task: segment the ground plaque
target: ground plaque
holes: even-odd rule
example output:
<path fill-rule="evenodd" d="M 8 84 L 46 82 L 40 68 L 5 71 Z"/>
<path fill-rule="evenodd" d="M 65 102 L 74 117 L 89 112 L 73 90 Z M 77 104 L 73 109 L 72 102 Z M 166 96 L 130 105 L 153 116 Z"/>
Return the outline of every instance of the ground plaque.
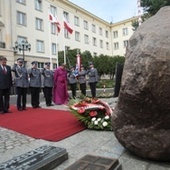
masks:
<path fill-rule="evenodd" d="M 102 157 L 91 155 L 85 155 L 85 156 L 74 163 L 64 170 L 121 170 L 121 166 L 118 161 L 117 159 L 108 158 L 106 157 Z"/>
<path fill-rule="evenodd" d="M 65 149 L 58 147 L 44 145 L 34 150 L 28 152 L 24 154 L 14 158 L 1 164 L 0 165 L 0 170 L 50 170 L 61 164 L 61 163 L 67 159 L 68 159 L 68 154 Z"/>

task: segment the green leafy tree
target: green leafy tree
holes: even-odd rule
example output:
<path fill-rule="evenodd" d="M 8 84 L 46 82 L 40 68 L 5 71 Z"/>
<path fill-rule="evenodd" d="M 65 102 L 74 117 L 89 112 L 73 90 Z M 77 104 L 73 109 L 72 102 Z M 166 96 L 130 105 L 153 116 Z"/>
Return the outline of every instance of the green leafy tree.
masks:
<path fill-rule="evenodd" d="M 144 11 L 144 12 L 148 13 L 148 16 L 151 16 L 156 14 L 161 7 L 170 5 L 170 0 L 141 0 L 141 6 L 143 7 Z"/>
<path fill-rule="evenodd" d="M 142 17 L 142 20 L 143 22 L 149 18 L 157 13 L 159 9 L 163 7 L 164 6 L 169 6 L 170 4 L 170 0 L 141 0 L 141 7 L 143 7 L 144 13 Z M 132 26 L 134 31 L 138 28 L 139 24 L 139 23 L 137 20 L 132 22 Z"/>
<path fill-rule="evenodd" d="M 132 28 L 133 26 L 132 30 L 135 31 L 136 31 L 137 27 L 138 29 L 139 23 L 137 20 L 133 20 L 135 21 L 132 21 Z"/>
<path fill-rule="evenodd" d="M 81 62 L 83 65 L 86 70 L 89 66 L 89 62 L 92 62 L 93 60 L 93 58 L 90 52 L 88 51 L 86 51 L 82 53 L 81 56 Z"/>

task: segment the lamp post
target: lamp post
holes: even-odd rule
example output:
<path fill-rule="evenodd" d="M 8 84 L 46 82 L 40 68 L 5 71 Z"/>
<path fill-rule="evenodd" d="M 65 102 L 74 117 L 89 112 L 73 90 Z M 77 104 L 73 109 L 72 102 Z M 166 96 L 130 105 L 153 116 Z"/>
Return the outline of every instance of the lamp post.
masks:
<path fill-rule="evenodd" d="M 25 67 L 25 51 L 30 51 L 31 50 L 31 46 L 30 42 L 29 44 L 27 40 L 22 40 L 21 43 L 18 43 L 16 40 L 14 50 L 19 50 L 21 52 L 22 50 L 23 53 L 23 57 L 24 65 Z"/>

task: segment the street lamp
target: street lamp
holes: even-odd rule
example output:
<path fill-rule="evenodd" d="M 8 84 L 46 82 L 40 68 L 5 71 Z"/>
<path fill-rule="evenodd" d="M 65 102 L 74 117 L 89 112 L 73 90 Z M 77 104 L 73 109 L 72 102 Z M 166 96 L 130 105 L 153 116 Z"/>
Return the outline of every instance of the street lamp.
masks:
<path fill-rule="evenodd" d="M 27 42 L 29 41 L 25 40 L 27 41 L 23 40 L 22 39 L 21 43 L 18 43 L 16 40 L 14 50 L 16 51 L 17 50 L 21 51 L 19 52 L 23 51 L 23 55 L 24 65 L 25 67 L 25 51 L 30 51 L 31 49 L 31 44 Z"/>

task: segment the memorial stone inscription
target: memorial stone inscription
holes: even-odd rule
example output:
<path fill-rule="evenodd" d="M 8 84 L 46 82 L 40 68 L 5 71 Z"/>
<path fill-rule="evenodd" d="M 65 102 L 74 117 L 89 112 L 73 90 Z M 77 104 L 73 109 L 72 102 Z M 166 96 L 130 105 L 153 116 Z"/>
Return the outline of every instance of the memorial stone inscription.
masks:
<path fill-rule="evenodd" d="M 58 147 L 44 145 L 34 150 L 28 152 L 24 154 L 14 158 L 1 164 L 0 165 L 0 170 L 49 170 L 54 168 L 60 164 L 67 159 L 68 159 L 68 154 L 65 149 Z"/>

